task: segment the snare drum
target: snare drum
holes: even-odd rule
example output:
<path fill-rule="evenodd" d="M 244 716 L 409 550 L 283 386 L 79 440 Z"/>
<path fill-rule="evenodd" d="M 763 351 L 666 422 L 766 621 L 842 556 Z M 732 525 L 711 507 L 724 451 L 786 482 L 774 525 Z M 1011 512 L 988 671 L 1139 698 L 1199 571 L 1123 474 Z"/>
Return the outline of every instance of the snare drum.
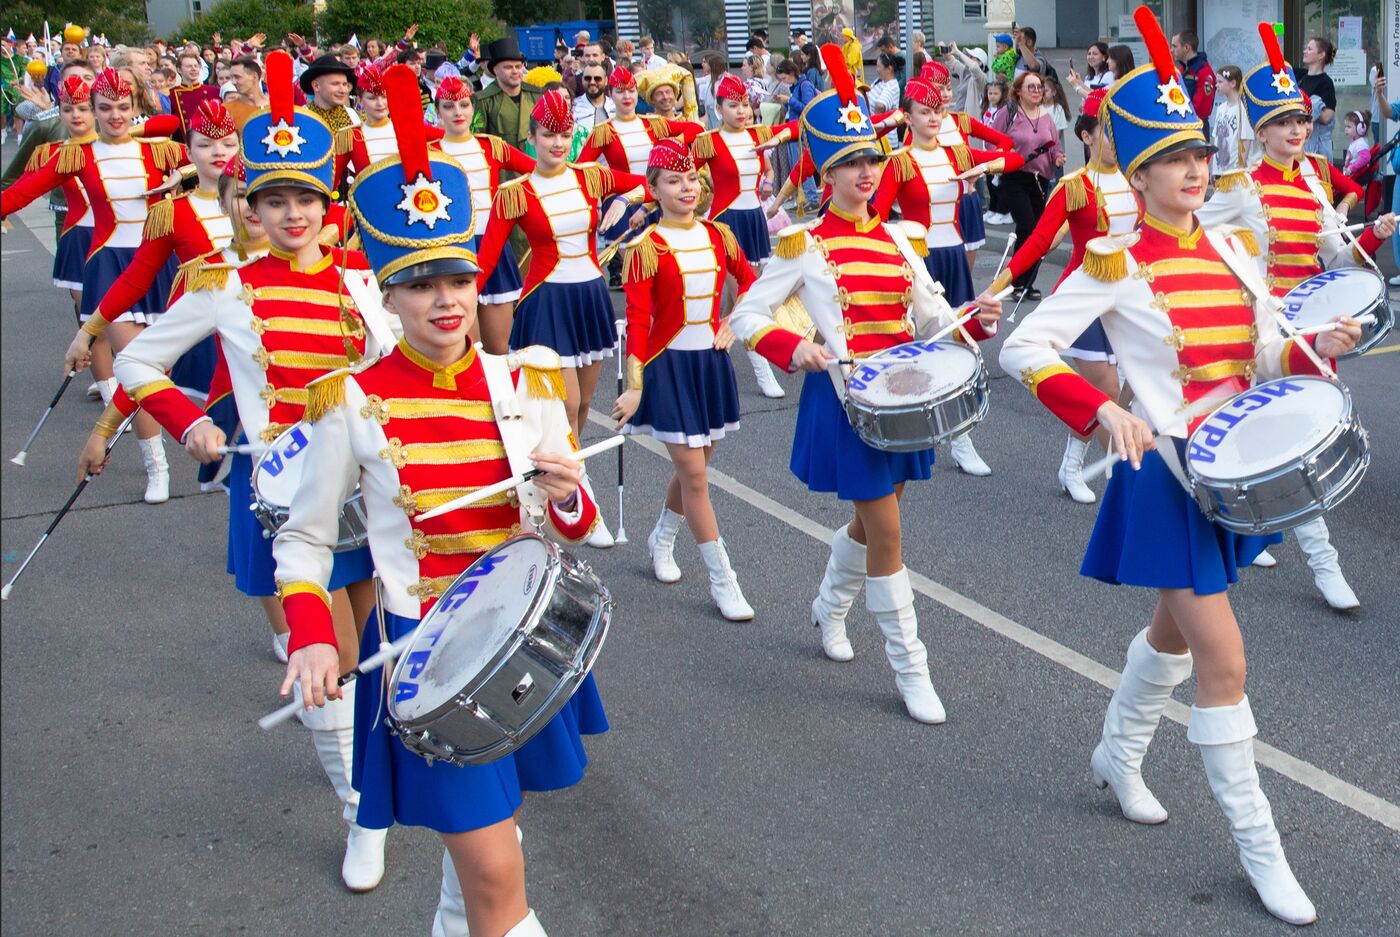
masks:
<path fill-rule="evenodd" d="M 1340 357 L 1347 358 L 1362 354 L 1379 344 L 1394 326 L 1394 313 L 1389 303 L 1386 284 L 1383 278 L 1371 270 L 1358 268 L 1343 268 L 1318 274 L 1305 280 L 1282 297 L 1284 316 L 1298 329 L 1328 323 L 1337 315 L 1360 316 L 1369 312 L 1375 316 L 1375 322 L 1362 326 L 1362 336 L 1354 348 Z"/>
<path fill-rule="evenodd" d="M 306 448 L 313 432 L 312 424 L 300 422 L 280 435 L 254 465 L 251 480 L 253 503 L 249 506 L 266 531 L 265 536 L 273 537 L 288 518 L 291 504 L 301 480 Z M 367 545 L 367 518 L 361 495 L 358 489 L 342 507 L 338 537 L 334 552 L 344 552 Z"/>
<path fill-rule="evenodd" d="M 915 341 L 890 348 L 855 364 L 847 384 L 845 410 L 855 433 L 870 446 L 885 451 L 919 451 L 963 434 L 986 416 L 989 403 L 988 381 L 981 356 L 975 349 L 950 341 Z"/>
<path fill-rule="evenodd" d="M 389 682 L 386 724 L 408 749 L 423 757 L 459 765 L 484 765 L 517 750 L 548 724 L 568 702 L 591 669 L 604 642 L 612 614 L 612 598 L 591 569 L 547 540 L 529 534 L 509 540 L 483 555 L 454 582 L 422 620 L 407 651 L 399 660 Z"/>
<path fill-rule="evenodd" d="M 1204 513 L 1221 526 L 1239 533 L 1264 534 L 1286 530 L 1323 515 L 1348 497 L 1358 486 L 1370 462 L 1368 435 L 1355 414 L 1348 389 L 1322 377 L 1304 376 L 1266 381 L 1232 398 L 1210 414 L 1190 435 L 1186 449 L 1185 469 L 1194 498 Z"/>

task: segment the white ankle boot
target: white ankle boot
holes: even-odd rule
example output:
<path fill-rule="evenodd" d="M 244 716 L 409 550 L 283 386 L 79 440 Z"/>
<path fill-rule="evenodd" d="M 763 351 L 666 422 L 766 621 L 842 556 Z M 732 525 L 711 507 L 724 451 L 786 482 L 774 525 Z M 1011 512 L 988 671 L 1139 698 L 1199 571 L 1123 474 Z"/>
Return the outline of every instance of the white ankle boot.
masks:
<path fill-rule="evenodd" d="M 115 377 L 94 382 L 104 406 L 110 405 L 112 399 L 119 384 Z"/>
<path fill-rule="evenodd" d="M 925 646 L 918 637 L 913 595 L 907 569 L 901 568 L 896 574 L 883 577 L 866 577 L 866 606 L 875 618 L 886 640 L 886 654 L 895 673 L 898 690 L 911 717 L 923 723 L 938 724 L 945 722 L 946 712 L 931 683 Z"/>
<path fill-rule="evenodd" d="M 1315 908 L 1295 878 L 1285 856 L 1268 801 L 1259 786 L 1252 741 L 1257 732 L 1247 696 L 1234 706 L 1201 708 L 1192 706 L 1188 739 L 1199 747 L 1212 792 L 1230 824 L 1243 866 L 1266 909 L 1277 918 L 1293 925 L 1309 924 L 1318 919 Z"/>
<path fill-rule="evenodd" d="M 273 633 L 272 638 L 272 648 L 274 656 L 279 662 L 284 664 L 288 662 L 288 651 L 290 632 L 284 633 Z"/>
<path fill-rule="evenodd" d="M 442 859 L 442 874 L 439 901 L 432 924 L 431 937 L 470 937 L 469 926 L 461 884 L 450 853 L 444 848 Z"/>
<path fill-rule="evenodd" d="M 823 653 L 831 660 L 841 662 L 853 660 L 854 654 L 846 630 L 846 618 L 866 578 L 866 547 L 850 537 L 847 527 L 841 526 L 835 533 L 832 539 L 830 556 L 817 598 L 813 601 L 811 609 L 813 624 L 820 629 Z"/>
<path fill-rule="evenodd" d="M 1083 465 L 1087 450 L 1087 442 L 1074 436 L 1069 436 L 1058 474 L 1058 479 L 1061 487 L 1076 503 L 1087 504 L 1095 503 L 1096 495 L 1083 480 L 1082 475 Z"/>
<path fill-rule="evenodd" d="M 778 399 L 785 397 L 785 391 L 774 376 L 770 363 L 761 355 L 751 350 L 747 354 L 755 375 L 760 392 L 767 398 Z"/>
<path fill-rule="evenodd" d="M 993 471 L 980 456 L 972 443 L 968 434 L 964 434 L 953 439 L 950 445 L 951 453 L 955 463 L 962 472 L 974 476 L 989 476 Z"/>
<path fill-rule="evenodd" d="M 663 505 L 660 516 L 647 541 L 655 578 L 662 583 L 674 583 L 682 579 L 682 572 L 676 563 L 673 554 L 676 537 L 684 520 L 684 516 L 671 511 Z"/>
<path fill-rule="evenodd" d="M 299 710 L 298 716 L 311 732 L 315 749 L 323 769 L 343 804 L 342 815 L 349 828 L 342 868 L 342 880 L 353 893 L 369 892 L 379 885 L 384 873 L 384 848 L 387 831 L 364 828 L 355 823 L 360 796 L 351 784 L 353 746 L 354 682 L 343 687 L 344 698 L 309 711 Z"/>
<path fill-rule="evenodd" d="M 1111 786 L 1125 818 L 1137 823 L 1158 824 L 1168 820 L 1168 814 L 1144 783 L 1140 773 L 1141 764 L 1174 688 L 1189 677 L 1192 669 L 1191 654 L 1165 654 L 1150 647 L 1145 629 L 1134 638 L 1128 650 L 1123 671 L 1106 713 L 1100 742 L 1090 758 L 1094 782 L 1100 789 Z"/>
<path fill-rule="evenodd" d="M 1262 568 L 1274 568 L 1277 564 L 1277 559 L 1266 549 L 1260 552 L 1252 562 L 1251 566 Z"/>
<path fill-rule="evenodd" d="M 166 459 L 161 435 L 157 435 L 149 439 L 139 439 L 138 443 L 147 475 L 147 484 L 143 498 L 146 503 L 153 504 L 163 503 L 169 500 L 169 485 L 170 481 L 169 466 Z"/>
<path fill-rule="evenodd" d="M 709 572 L 710 593 L 724 618 L 733 621 L 748 621 L 754 618 L 754 611 L 743 595 L 721 538 L 711 542 L 699 544 L 699 550 Z"/>
<path fill-rule="evenodd" d="M 549 937 L 540 923 L 534 911 L 530 910 L 527 917 L 507 931 L 504 937 Z"/>
<path fill-rule="evenodd" d="M 1301 548 L 1307 556 L 1307 562 L 1313 572 L 1316 586 L 1332 609 L 1345 610 L 1359 608 L 1360 601 L 1347 582 L 1340 569 L 1338 552 L 1331 544 L 1329 531 L 1323 518 L 1319 517 L 1293 529 Z"/>
<path fill-rule="evenodd" d="M 603 549 L 612 548 L 615 544 L 615 539 L 604 519 L 601 505 L 593 491 L 588 477 L 586 473 L 582 476 L 581 485 L 590 497 L 599 508 L 596 525 L 585 542 L 592 547 Z"/>

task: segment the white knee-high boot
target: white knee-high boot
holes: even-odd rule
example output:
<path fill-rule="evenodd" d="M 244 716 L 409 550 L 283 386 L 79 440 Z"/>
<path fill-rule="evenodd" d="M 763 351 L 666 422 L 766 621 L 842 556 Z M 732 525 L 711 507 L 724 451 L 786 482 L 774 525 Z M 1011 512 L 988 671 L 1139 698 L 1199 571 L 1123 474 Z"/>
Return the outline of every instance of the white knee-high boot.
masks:
<path fill-rule="evenodd" d="M 1292 529 L 1312 571 L 1317 587 L 1331 607 L 1338 610 L 1354 609 L 1360 606 L 1359 600 L 1340 570 L 1338 553 L 1330 541 L 1330 533 L 1323 518 L 1319 517 Z"/>
<path fill-rule="evenodd" d="M 831 551 L 826 570 L 811 612 L 814 625 L 820 629 L 823 653 L 832 660 L 841 662 L 853 660 L 854 654 L 846 632 L 846 618 L 866 579 L 866 546 L 855 541 L 850 535 L 845 525 L 836 530 L 831 542 Z"/>
<path fill-rule="evenodd" d="M 1121 676 L 1105 715 L 1101 740 L 1091 756 L 1091 768 L 1095 784 L 1100 788 L 1111 786 L 1125 817 L 1137 823 L 1154 824 L 1166 822 L 1168 814 L 1144 783 L 1140 772 L 1141 764 L 1174 688 L 1189 677 L 1192 669 L 1191 654 L 1175 655 L 1158 652 L 1147 642 L 1147 629 L 1142 629 L 1130 644 Z"/>
<path fill-rule="evenodd" d="M 601 506 L 593 490 L 586 469 L 581 481 L 581 485 L 595 504 L 599 505 L 596 525 L 586 541 L 589 546 L 606 549 L 615 546 L 615 538 L 606 524 Z"/>
<path fill-rule="evenodd" d="M 760 392 L 767 398 L 778 399 L 785 397 L 785 390 L 777 380 L 768 361 L 761 355 L 754 351 L 748 350 L 747 355 L 755 375 Z"/>
<path fill-rule="evenodd" d="M 365 892 L 375 889 L 384 875 L 384 846 L 388 830 L 365 829 L 356 822 L 359 798 L 351 783 L 353 740 L 355 683 L 351 682 L 342 687 L 343 698 L 310 711 L 298 710 L 299 718 L 311 732 L 315 749 L 323 769 L 343 804 L 342 815 L 349 828 L 342 868 L 342 880 L 352 892 Z"/>
<path fill-rule="evenodd" d="M 674 546 L 677 535 L 684 520 L 684 516 L 670 510 L 663 504 L 659 518 L 647 540 L 655 578 L 662 583 L 673 583 L 682 579 L 682 573 L 674 558 Z"/>
<path fill-rule="evenodd" d="M 1058 480 L 1062 488 L 1075 502 L 1083 504 L 1094 504 L 1097 496 L 1085 483 L 1082 476 L 1083 466 L 1089 443 L 1070 434 L 1067 438 L 1067 444 L 1058 473 Z"/>
<path fill-rule="evenodd" d="M 532 909 L 525 919 L 515 925 L 506 933 L 505 937 L 549 937 L 539 921 L 534 911 Z"/>
<path fill-rule="evenodd" d="M 147 439 L 138 439 L 138 443 L 147 475 L 147 484 L 143 499 L 146 503 L 154 504 L 163 503 L 169 500 L 169 485 L 170 481 L 169 466 L 165 455 L 161 434 Z"/>
<path fill-rule="evenodd" d="M 432 926 L 431 937 L 470 937 L 464 897 L 459 878 L 449 851 L 444 847 L 442 859 L 442 876 L 439 901 Z"/>
<path fill-rule="evenodd" d="M 897 573 L 882 577 L 866 577 L 866 607 L 874 616 L 886 640 L 886 653 L 896 677 L 897 687 L 911 717 L 918 721 L 931 724 L 940 724 L 946 720 L 945 710 L 931 683 L 926 647 L 918 637 L 913 595 L 907 568 L 901 568 Z"/>
<path fill-rule="evenodd" d="M 732 621 L 748 621 L 754 618 L 754 611 L 744 597 L 731 564 L 722 539 L 697 545 L 708 570 L 710 594 L 724 617 Z"/>
<path fill-rule="evenodd" d="M 1317 917 L 1315 908 L 1295 878 L 1285 856 L 1268 801 L 1260 788 L 1252 741 L 1257 731 L 1247 696 L 1234 706 L 1192 708 L 1187 738 L 1199 747 L 1212 793 L 1230 823 L 1232 835 L 1238 847 L 1241 862 L 1266 909 L 1277 918 L 1295 925 L 1311 924 Z"/>

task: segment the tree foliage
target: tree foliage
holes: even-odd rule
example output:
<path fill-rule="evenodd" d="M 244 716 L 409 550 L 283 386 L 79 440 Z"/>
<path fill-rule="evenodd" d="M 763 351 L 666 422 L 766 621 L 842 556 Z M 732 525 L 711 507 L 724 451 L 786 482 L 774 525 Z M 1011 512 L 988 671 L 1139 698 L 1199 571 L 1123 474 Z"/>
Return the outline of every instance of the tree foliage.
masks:
<path fill-rule="evenodd" d="M 52 37 L 60 36 L 67 21 L 90 28 L 93 37 L 104 34 L 113 45 L 120 43 L 132 44 L 146 41 L 151 35 L 146 20 L 144 0 L 20 0 L 20 2 L 7 3 L 4 16 L 7 28 L 13 28 L 17 36 L 22 39 L 32 32 L 38 39 L 43 37 L 43 24 L 47 19 Z"/>
<path fill-rule="evenodd" d="M 204 45 L 208 44 L 213 33 L 218 31 L 225 42 L 235 37 L 245 39 L 260 32 L 267 34 L 269 47 L 274 45 L 289 33 L 296 33 L 310 38 L 315 35 L 315 15 L 311 4 L 294 0 L 220 0 L 201 16 L 181 23 L 170 40 L 192 40 Z"/>
<path fill-rule="evenodd" d="M 541 23 L 564 22 L 584 20 L 614 20 L 612 0 L 495 0 L 494 5 L 497 16 L 506 23 L 516 26 L 526 26 Z M 572 35 L 565 38 L 572 43 Z"/>
<path fill-rule="evenodd" d="M 420 25 L 415 41 L 424 49 L 442 41 L 454 57 L 466 49 L 471 33 L 479 34 L 483 43 L 500 36 L 502 29 L 493 12 L 491 0 L 361 0 L 328 0 L 320 18 L 319 30 L 326 43 L 341 42 L 356 34 L 362 40 L 374 36 L 391 42 L 398 39 L 406 28 L 415 22 Z"/>

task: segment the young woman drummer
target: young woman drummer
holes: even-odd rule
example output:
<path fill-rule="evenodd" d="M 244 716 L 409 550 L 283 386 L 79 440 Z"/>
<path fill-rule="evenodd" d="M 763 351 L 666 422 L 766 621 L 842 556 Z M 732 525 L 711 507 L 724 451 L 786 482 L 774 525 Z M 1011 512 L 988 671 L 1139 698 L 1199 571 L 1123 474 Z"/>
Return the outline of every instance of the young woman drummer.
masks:
<path fill-rule="evenodd" d="M 332 132 L 317 116 L 293 105 L 290 56 L 275 51 L 266 60 L 270 108 L 251 117 L 241 132 L 241 159 L 247 174 L 247 197 L 270 242 L 268 255 L 241 266 L 214 261 L 188 274 L 186 291 L 160 322 L 137 338 L 116 358 L 115 373 L 136 403 L 162 423 L 198 462 L 218 462 L 226 435 L 165 376 L 178 357 L 210 335 L 218 335 L 243 431 L 255 445 L 269 446 L 301 420 L 308 400 L 307 385 L 316 377 L 361 359 L 367 350 L 365 321 L 344 287 L 344 268 L 366 266 L 363 256 L 323 246 L 318 239 L 331 194 L 334 173 Z M 349 785 L 353 702 L 346 701 L 304 716 L 323 769 L 341 797 L 349 830 L 341 877 L 352 891 L 369 891 L 383 876 L 383 832 L 355 824 L 357 797 Z M 251 510 L 253 461 L 248 454 L 236 454 L 230 468 L 229 568 L 240 591 L 275 606 L 276 580 L 271 544 Z M 373 606 L 369 552 L 362 548 L 337 554 L 329 577 L 346 669 L 354 666 L 358 627 Z M 110 436 L 116 416 L 102 429 Z"/>
<path fill-rule="evenodd" d="M 509 338 L 512 350 L 542 344 L 560 354 L 567 393 L 566 404 L 577 439 L 581 437 L 604 358 L 613 356 L 617 335 L 611 298 L 597 257 L 595 233 L 619 221 L 629 204 L 639 204 L 645 196 L 645 177 L 604 168 L 594 163 L 566 163 L 575 120 L 567 96 L 559 90 L 545 93 L 535 105 L 530 118 L 530 138 L 537 155 L 534 171 L 498 186 L 480 246 L 480 281 L 490 283 L 498 266 L 508 261 L 506 249 L 510 234 L 518 224 L 531 244 L 529 265 Z M 611 547 L 612 539 L 601 519 L 592 544 Z M 601 206 L 611 195 L 627 195 L 602 213 Z"/>
<path fill-rule="evenodd" d="M 1249 255 L 1253 239 L 1202 227 L 1195 215 L 1208 186 L 1211 145 L 1181 85 L 1165 36 L 1149 10 L 1140 6 L 1134 15 L 1153 61 L 1121 78 L 1108 93 L 1099 114 L 1126 176 L 1145 202 L 1145 219 L 1138 234 L 1090 242 L 1084 263 L 1027 317 L 1004 343 L 1000 364 L 1077 433 L 1102 427 L 1129 464 L 1112 474 L 1080 572 L 1103 581 L 1157 589 L 1160 597 L 1150 625 L 1134 638 L 1090 762 L 1096 785 L 1111 787 L 1126 818 L 1145 825 L 1164 822 L 1168 814 L 1142 780 L 1140 765 L 1174 687 L 1197 669 L 1197 687 L 1187 735 L 1199 748 L 1212 791 L 1230 824 L 1243 866 L 1269 913 L 1293 924 L 1311 923 L 1317 913 L 1290 870 L 1256 771 L 1252 740 L 1257 731 L 1244 685 L 1246 667 L 1242 636 L 1225 591 L 1266 540 L 1232 534 L 1208 521 L 1175 477 L 1185 437 L 1218 402 L 1260 378 L 1315 369 L 1314 356 L 1334 356 L 1352 347 L 1361 331 L 1353 319 L 1340 318 L 1339 330 L 1317 336 L 1314 351 L 1303 341 L 1281 337 Z M 1100 316 L 1135 396 L 1131 414 L 1064 364 L 1057 353 Z"/>
<path fill-rule="evenodd" d="M 360 174 L 349 196 L 388 308 L 399 317 L 405 332 L 396 349 L 366 368 L 337 372 L 312 385 L 314 430 L 303 481 L 274 545 L 283 603 L 293 634 L 283 694 L 299 685 L 309 707 L 340 696 L 345 644 L 332 626 L 326 591 L 342 503 L 358 484 L 364 500 L 376 568 L 382 580 L 383 635 L 371 628 L 360 652 L 365 655 L 414 631 L 442 594 L 479 556 L 530 525 L 568 542 L 586 537 L 598 512 L 581 486 L 556 353 L 533 346 L 507 358 L 480 351 L 469 341 L 479 275 L 472 245 L 473 207 L 466 171 L 451 159 L 427 148 L 416 78 L 406 66 L 393 66 L 384 76 L 399 143 L 399 156 Z M 577 784 L 587 764 L 580 735 L 607 731 L 607 721 L 591 675 L 561 712 L 520 750 L 484 766 L 433 765 L 406 749 L 382 719 L 381 672 L 364 675 L 355 715 L 355 782 L 360 792 L 360 822 L 381 829 L 395 823 L 432 828 L 444 841 L 443 882 L 433 933 L 449 937 L 542 937 L 546 933 L 526 900 L 523 858 L 514 821 L 525 790 L 552 790 Z M 417 518 L 425 509 L 510 477 L 517 458 L 543 473 L 508 494 L 424 521 Z M 498 421 L 496 404 L 511 394 L 522 421 Z"/>
<path fill-rule="evenodd" d="M 1307 99 L 1299 88 L 1291 66 L 1284 59 L 1271 24 L 1264 23 L 1259 30 L 1268 58 L 1244 78 L 1246 112 L 1265 155 L 1253 169 L 1222 174 L 1216 181 L 1216 192 L 1197 215 L 1206 224 L 1233 224 L 1248 227 L 1267 251 L 1261 261 L 1270 288 L 1278 297 L 1326 269 L 1364 265 L 1396 230 L 1396 215 L 1387 213 L 1361 234 L 1355 246 L 1334 230 L 1345 225 L 1348 212 L 1363 191 L 1324 156 L 1303 153 L 1311 126 Z M 1325 519 L 1320 517 L 1292 529 L 1313 571 L 1316 586 L 1333 609 L 1346 610 L 1359 607 L 1360 601 L 1344 577 Z"/>
<path fill-rule="evenodd" d="M 73 177 L 82 184 L 94 217 L 93 243 L 83 268 L 80 319 L 86 323 L 107 291 L 130 264 L 142 240 L 148 209 L 158 199 L 145 193 L 161 186 L 166 173 L 187 163 L 184 146 L 168 140 L 137 139 L 132 136 L 133 89 L 116 70 L 108 68 L 99 75 L 90 89 L 98 135 L 94 138 L 60 145 L 44 165 L 27 172 L 0 196 L 0 216 L 9 215 Z M 177 267 L 172 260 L 157 274 L 150 289 L 113 323 L 107 334 L 113 351 L 117 352 L 164 312 Z M 138 415 L 135 428 L 148 478 L 144 501 L 158 504 L 169 499 L 169 470 L 157 423 L 145 414 Z M 110 379 L 102 386 L 104 401 L 110 401 L 114 386 Z"/>
<path fill-rule="evenodd" d="M 1073 251 L 1060 281 L 1083 264 L 1087 242 L 1100 236 L 1129 234 L 1138 228 L 1142 215 L 1139 199 L 1119 169 L 1113 149 L 1102 130 L 1098 114 L 1106 91 L 1096 88 L 1086 98 L 1074 131 L 1089 150 L 1090 159 L 1086 166 L 1067 175 L 1048 196 L 1045 210 L 1026 242 L 1018 247 L 1004 271 L 990 285 L 989 292 L 998 292 L 1038 264 L 1068 230 Z M 1120 390 L 1115 356 L 1101 324 L 1096 320 L 1060 355 L 1075 362 L 1080 374 L 1111 399 L 1118 399 Z M 1062 489 L 1076 502 L 1086 504 L 1097 501 L 1094 492 L 1083 482 L 1082 473 L 1089 437 L 1070 432 L 1057 476 Z"/>
<path fill-rule="evenodd" d="M 61 186 L 67 208 L 56 247 L 53 268 L 53 282 L 55 287 L 68 290 L 73 301 L 75 313 L 81 309 L 82 271 L 91 247 L 94 224 L 93 217 L 81 185 L 75 178 L 67 178 Z M 68 139 L 56 145 L 49 143 L 40 144 L 32 153 L 25 169 L 32 171 L 38 170 L 53 156 L 56 146 L 77 146 L 96 138 L 91 88 L 95 75 L 85 63 L 75 61 L 64 68 L 60 78 L 58 97 L 60 118 L 68 135 Z M 103 379 L 110 377 L 110 351 L 103 343 L 101 368 Z"/>
<path fill-rule="evenodd" d="M 627 389 L 612 408 L 621 432 L 650 435 L 666 444 L 674 466 L 659 519 L 647 542 L 656 579 L 671 584 L 682 577 L 672 551 L 681 522 L 687 521 L 708 570 L 711 595 L 725 619 L 750 621 L 755 613 L 743 596 L 725 548 L 709 498 L 706 468 L 717 441 L 739 426 L 740 411 L 735 376 L 728 350 L 735 336 L 720 320 L 721 297 L 728 277 L 733 276 L 741 296 L 755 278 L 736 235 L 722 222 L 695 219 L 701 188 L 696 162 L 679 141 L 662 140 L 650 152 L 647 175 L 648 188 L 661 208 L 661 219 L 630 244 L 625 277 L 627 304 Z"/>
<path fill-rule="evenodd" d="M 836 383 L 844 384 L 836 359 L 864 357 L 913 340 L 912 326 L 925 335 L 953 317 L 923 263 L 924 228 L 911 223 L 887 225 L 871 209 L 884 158 L 869 114 L 836 46 L 826 45 L 822 50 L 834 87 L 814 98 L 802 114 L 803 133 L 812 161 L 833 194 L 828 209 L 816 224 L 791 228 L 780 235 L 774 259 L 736 305 L 729 322 L 738 337 L 782 368 L 808 370 L 799 405 L 791 462 L 791 471 L 813 491 L 832 492 L 854 504 L 855 519 L 835 533 L 826 573 L 811 611 L 811 621 L 820 628 L 823 651 L 834 661 L 853 659 L 844 621 L 863 584 L 867 604 L 882 631 L 900 695 L 911 717 L 925 723 L 943 723 L 946 714 L 930 680 L 926 648 L 918 637 L 912 587 L 902 557 L 899 499 L 906 481 L 930 478 L 933 450 L 895 453 L 876 450 L 857 438 L 843 410 Z M 824 347 L 778 326 L 773 319 L 777 308 L 796 294 L 826 342 Z M 1000 302 L 988 298 L 965 328 L 974 340 L 987 337 L 1000 314 Z"/>

